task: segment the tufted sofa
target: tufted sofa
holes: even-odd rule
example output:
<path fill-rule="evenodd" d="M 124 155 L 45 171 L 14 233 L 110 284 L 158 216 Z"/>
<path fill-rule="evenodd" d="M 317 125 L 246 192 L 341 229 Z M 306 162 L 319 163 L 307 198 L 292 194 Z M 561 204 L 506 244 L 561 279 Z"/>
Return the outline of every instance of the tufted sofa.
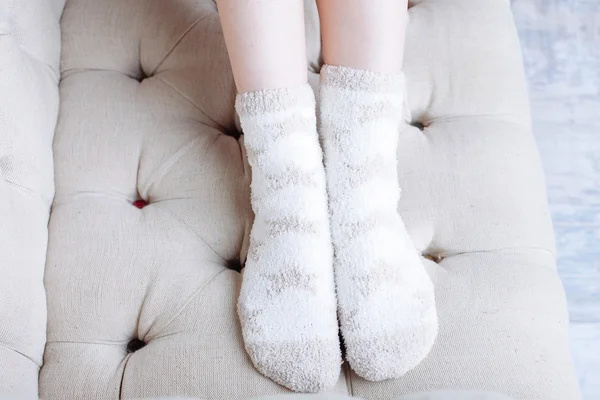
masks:
<path fill-rule="evenodd" d="M 111 399 L 177 395 L 211 399 L 239 399 L 286 392 L 254 370 L 244 350 L 235 309 L 252 216 L 249 201 L 249 172 L 233 105 L 235 92 L 215 4 L 210 0 L 66 0 L 0 0 L 0 393 L 12 398 L 77 399 Z M 507 394 L 523 400 L 578 400 L 579 393 L 567 343 L 567 314 L 563 290 L 555 269 L 555 254 L 542 173 L 529 123 L 529 109 L 517 37 L 507 0 L 420 0 L 411 5 L 406 67 L 412 124 L 402 127 L 398 152 L 403 197 L 399 208 L 435 282 L 440 321 L 440 336 L 429 358 L 402 379 L 377 383 L 361 380 L 345 364 L 334 392 L 370 399 L 391 399 L 404 394 L 437 389 L 478 389 Z M 319 26 L 314 1 L 306 0 L 308 68 L 316 89 L 320 64 Z"/>

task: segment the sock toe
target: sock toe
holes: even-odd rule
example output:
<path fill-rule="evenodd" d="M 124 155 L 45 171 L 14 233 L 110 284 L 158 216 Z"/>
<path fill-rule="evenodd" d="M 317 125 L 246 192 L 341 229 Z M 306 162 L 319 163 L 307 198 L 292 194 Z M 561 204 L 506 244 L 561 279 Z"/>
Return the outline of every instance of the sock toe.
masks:
<path fill-rule="evenodd" d="M 269 377 L 274 381 L 296 392 L 315 393 L 331 388 L 338 382 L 342 361 L 338 340 L 306 340 L 299 342 L 287 342 L 275 343 L 271 342 L 257 343 L 247 343 L 246 348 L 248 353 L 257 369 L 264 375 Z"/>
<path fill-rule="evenodd" d="M 350 340 L 347 344 L 346 357 L 356 374 L 369 381 L 379 381 L 400 378 L 420 364 L 430 353 L 438 333 L 438 328 L 435 308 L 424 315 L 424 321 L 416 326 L 407 326 L 391 335 L 387 335 L 368 337 L 362 337 Z"/>

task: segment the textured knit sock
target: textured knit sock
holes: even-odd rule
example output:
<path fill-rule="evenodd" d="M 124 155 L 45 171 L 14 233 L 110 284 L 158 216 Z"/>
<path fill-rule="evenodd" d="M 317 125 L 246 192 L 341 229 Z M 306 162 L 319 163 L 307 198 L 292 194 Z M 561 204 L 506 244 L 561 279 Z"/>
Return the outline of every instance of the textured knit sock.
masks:
<path fill-rule="evenodd" d="M 437 323 L 433 285 L 397 211 L 400 189 L 398 184 L 397 157 L 398 138 L 404 103 L 404 75 L 385 75 L 343 67 L 325 66 L 321 72 L 320 113 L 320 132 L 323 138 L 333 241 L 335 252 L 334 266 L 338 301 L 338 313 L 348 361 L 357 374 L 368 380 L 380 380 L 400 377 L 420 363 L 429 353 L 437 334 Z"/>
<path fill-rule="evenodd" d="M 250 245 L 238 307 L 246 349 L 256 368 L 265 375 L 280 384 L 298 392 L 316 392 L 334 385 L 339 377 L 341 358 L 336 311 L 337 307 L 333 271 L 333 251 L 330 234 L 325 175 L 316 126 L 314 93 L 308 84 L 297 87 L 238 94 L 236 105 L 245 139 L 249 163 L 252 169 L 251 200 L 255 218 L 250 238 Z"/>

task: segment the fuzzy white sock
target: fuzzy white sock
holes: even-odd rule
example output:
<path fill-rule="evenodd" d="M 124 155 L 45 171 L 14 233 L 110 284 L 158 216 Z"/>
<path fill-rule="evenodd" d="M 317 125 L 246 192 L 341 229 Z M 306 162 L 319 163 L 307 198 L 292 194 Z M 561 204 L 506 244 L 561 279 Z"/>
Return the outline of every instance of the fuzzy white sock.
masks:
<path fill-rule="evenodd" d="M 296 87 L 238 94 L 236 105 L 245 139 L 249 162 L 252 170 L 251 199 L 255 219 L 250 238 L 250 245 L 238 307 L 246 349 L 257 369 L 272 380 L 295 391 L 304 392 L 316 392 L 334 385 L 339 377 L 341 358 L 336 311 L 337 307 L 333 271 L 333 253 L 329 224 L 324 166 L 316 128 L 315 103 L 314 95 L 309 85 Z"/>
<path fill-rule="evenodd" d="M 329 195 L 332 233 L 335 252 L 334 266 L 338 301 L 338 313 L 348 361 L 357 374 L 368 380 L 380 380 L 400 377 L 420 363 L 428 354 L 437 335 L 437 321 L 433 285 L 397 211 L 400 189 L 398 184 L 397 157 L 398 138 L 404 103 L 404 76 L 380 74 L 343 67 L 325 66 L 321 72 L 320 107 L 320 132 L 323 138 Z"/>

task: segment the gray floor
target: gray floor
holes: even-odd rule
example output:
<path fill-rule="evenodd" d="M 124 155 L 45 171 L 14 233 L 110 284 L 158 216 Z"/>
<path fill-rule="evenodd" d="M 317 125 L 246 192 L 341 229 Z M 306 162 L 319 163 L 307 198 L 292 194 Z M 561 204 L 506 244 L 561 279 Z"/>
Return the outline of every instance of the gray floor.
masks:
<path fill-rule="evenodd" d="M 571 343 L 583 390 L 585 400 L 600 400 L 600 0 L 513 0 L 512 5 L 521 38 L 525 64 L 530 86 L 534 120 L 534 129 L 546 171 L 549 198 L 555 225 L 559 255 L 558 266 L 568 297 L 571 321 Z"/>

